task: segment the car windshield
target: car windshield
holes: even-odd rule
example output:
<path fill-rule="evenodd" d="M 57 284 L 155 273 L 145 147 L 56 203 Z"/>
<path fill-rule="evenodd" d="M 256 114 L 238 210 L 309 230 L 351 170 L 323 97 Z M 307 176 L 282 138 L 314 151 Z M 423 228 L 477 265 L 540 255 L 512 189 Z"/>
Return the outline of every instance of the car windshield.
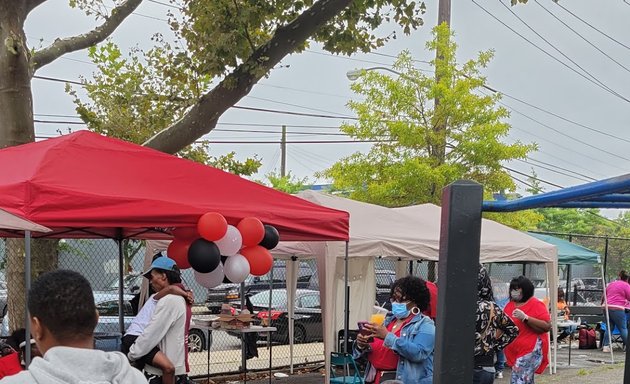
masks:
<path fill-rule="evenodd" d="M 136 275 L 125 275 L 123 279 L 123 285 L 125 288 L 129 288 L 135 281 L 140 276 Z M 119 279 L 120 278 L 116 277 L 108 284 L 106 285 L 105 289 L 108 290 L 117 290 L 119 286 Z"/>
<path fill-rule="evenodd" d="M 272 298 L 271 307 L 273 308 L 286 307 L 287 300 L 287 296 L 286 291 L 282 290 L 283 291 L 273 291 Z M 250 300 L 254 306 L 258 306 L 269 307 L 269 301 L 270 291 L 264 291 L 251 296 Z"/>

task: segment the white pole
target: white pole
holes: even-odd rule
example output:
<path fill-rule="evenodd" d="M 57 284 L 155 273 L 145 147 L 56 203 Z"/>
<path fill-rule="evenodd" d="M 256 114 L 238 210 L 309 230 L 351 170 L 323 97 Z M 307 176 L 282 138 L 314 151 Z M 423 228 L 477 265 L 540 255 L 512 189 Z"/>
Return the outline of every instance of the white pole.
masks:
<path fill-rule="evenodd" d="M 610 324 L 609 314 L 609 310 L 607 300 L 606 288 L 607 286 L 606 282 L 604 279 L 604 268 L 602 263 L 601 268 L 603 284 L 604 307 L 605 309 L 605 316 L 607 331 L 609 339 L 609 346 L 611 358 L 611 363 L 614 364 L 614 355 L 612 345 L 612 332 Z"/>

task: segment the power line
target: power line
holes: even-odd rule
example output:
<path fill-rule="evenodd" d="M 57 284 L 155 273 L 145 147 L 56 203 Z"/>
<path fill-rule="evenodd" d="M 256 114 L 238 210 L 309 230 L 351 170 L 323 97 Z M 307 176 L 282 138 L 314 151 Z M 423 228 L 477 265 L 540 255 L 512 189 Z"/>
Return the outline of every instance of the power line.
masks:
<path fill-rule="evenodd" d="M 601 85 L 605 89 L 611 93 L 623 99 L 628 102 L 630 102 L 630 98 L 629 100 L 609 87 L 596 77 L 567 55 L 532 27 L 514 12 L 508 5 L 504 4 L 502 0 L 499 0 L 499 3 L 511 13 L 515 17 L 531 31 L 546 43 L 557 52 L 581 70 L 587 75 L 591 77 L 596 83 Z"/>
<path fill-rule="evenodd" d="M 545 162 L 529 157 L 526 160 L 526 162 L 532 161 L 538 163 L 553 167 L 572 173 L 580 176 L 586 179 L 585 181 L 594 181 L 598 180 L 594 178 L 589 176 L 569 169 L 561 167 L 560 166 Z"/>
<path fill-rule="evenodd" d="M 360 62 L 364 63 L 377 65 L 382 66 L 391 67 L 393 65 L 380 62 L 355 58 L 342 56 L 324 52 L 319 52 L 307 49 L 303 52 L 305 52 L 318 55 L 327 56 L 350 61 Z M 434 71 L 430 70 L 415 68 L 421 72 L 434 73 Z M 381 54 L 382 56 L 393 57 L 385 54 Z M 418 60 L 418 62 L 423 62 L 421 61 Z M 415 61 L 417 60 L 412 60 Z"/>
<path fill-rule="evenodd" d="M 341 116 L 348 117 L 352 117 L 345 114 L 336 112 L 333 112 L 325 110 L 314 108 L 303 106 L 291 103 L 283 102 L 270 99 L 266 98 L 258 97 L 247 95 L 248 98 L 258 100 L 265 101 L 277 104 L 295 107 L 307 110 L 326 113 L 331 114 L 337 114 Z"/>
<path fill-rule="evenodd" d="M 181 7 L 176 6 L 168 3 L 160 2 L 162 1 L 152 0 L 147 0 L 150 2 L 164 6 L 175 9 L 181 10 Z"/>
<path fill-rule="evenodd" d="M 34 75 L 33 78 L 43 80 L 62 83 L 67 83 L 79 85 L 83 86 L 84 84 L 80 82 L 71 80 L 67 80 L 56 78 L 49 77 L 37 75 Z"/>
<path fill-rule="evenodd" d="M 561 135 L 586 146 L 601 152 L 620 159 L 625 160 L 630 162 L 630 158 L 627 158 L 598 147 L 587 142 L 576 138 L 565 133 L 542 122 L 507 105 L 502 102 L 498 102 L 508 108 L 514 112 L 534 122 L 555 132 Z"/>
<path fill-rule="evenodd" d="M 559 63 L 570 70 L 598 87 L 627 102 L 630 102 L 629 100 L 619 95 L 612 92 L 608 89 L 567 64 L 534 43 L 526 37 L 505 23 L 489 11 L 474 0 L 472 2 L 495 20 L 530 44 L 531 45 L 546 55 Z"/>
<path fill-rule="evenodd" d="M 533 176 L 513 169 L 506 166 L 502 166 L 502 168 L 515 173 L 544 183 L 558 188 L 564 188 L 564 187 L 554 183 L 543 180 L 544 179 L 537 178 Z"/>
<path fill-rule="evenodd" d="M 236 105 L 231 108 L 253 111 L 270 113 L 283 114 L 297 116 L 311 117 L 331 119 L 345 119 L 357 121 L 360 120 L 356 117 L 336 116 L 330 115 L 326 115 L 306 113 L 291 111 L 278 110 L 272 109 L 260 108 L 241 106 Z"/>
<path fill-rule="evenodd" d="M 618 40 L 594 26 L 568 9 L 563 6 L 560 2 L 554 1 L 555 4 L 565 11 L 597 32 L 606 37 L 610 40 L 625 48 L 630 50 L 630 46 L 629 46 Z"/>
<path fill-rule="evenodd" d="M 600 130 L 593 128 L 560 115 L 540 107 L 518 98 L 510 95 L 501 91 L 495 91 L 506 97 L 528 106 L 537 110 L 545 113 L 564 121 L 586 129 L 600 134 L 606 136 L 630 143 L 630 139 L 623 138 Z"/>
<path fill-rule="evenodd" d="M 534 0 L 535 3 L 549 14 L 558 21 L 587 43 L 606 57 L 628 72 L 630 72 L 630 69 L 609 55 L 582 35 L 569 25 L 559 18 L 552 12 L 538 1 L 539 0 Z"/>
<path fill-rule="evenodd" d="M 592 181 L 592 180 L 581 177 L 575 176 L 566 172 L 563 172 L 553 168 L 542 165 L 534 164 L 528 162 L 528 161 L 520 159 L 515 159 L 515 160 L 526 164 L 553 172 L 562 175 L 573 178 L 579 180 L 588 182 Z"/>

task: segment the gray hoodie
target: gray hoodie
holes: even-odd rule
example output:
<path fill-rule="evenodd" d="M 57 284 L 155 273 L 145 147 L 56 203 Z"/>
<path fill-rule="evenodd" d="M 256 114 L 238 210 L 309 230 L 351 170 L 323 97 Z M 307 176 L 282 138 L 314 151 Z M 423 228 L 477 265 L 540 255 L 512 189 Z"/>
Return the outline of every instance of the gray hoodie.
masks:
<path fill-rule="evenodd" d="M 89 349 L 65 347 L 50 348 L 42 359 L 38 357 L 33 360 L 28 370 L 12 376 L 6 377 L 0 381 L 3 384 L 60 384 L 64 383 L 71 384 L 146 384 L 147 381 L 141 372 L 130 365 L 125 355 L 119 352 L 107 352 Z"/>

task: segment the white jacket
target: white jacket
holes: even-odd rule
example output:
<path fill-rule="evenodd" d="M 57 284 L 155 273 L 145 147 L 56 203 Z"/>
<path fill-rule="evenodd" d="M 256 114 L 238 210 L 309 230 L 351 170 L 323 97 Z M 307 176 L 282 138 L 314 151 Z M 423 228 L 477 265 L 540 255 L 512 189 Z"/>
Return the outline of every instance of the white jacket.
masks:
<path fill-rule="evenodd" d="M 107 352 L 96 350 L 80 348 L 64 347 L 59 346 L 49 349 L 43 358 L 35 357 L 27 370 L 0 380 L 1 384 L 107 384 L 146 384 L 147 380 L 140 371 L 131 366 L 124 354 L 117 352 Z"/>
<path fill-rule="evenodd" d="M 174 366 L 176 375 L 181 375 L 186 374 L 185 359 L 185 349 L 186 303 L 183 297 L 175 295 L 167 295 L 158 301 L 150 321 L 142 333 L 130 348 L 128 358 L 133 361 L 138 359 L 148 353 L 157 345 L 162 353 L 164 353 Z M 150 365 L 145 365 L 145 372 L 162 376 L 162 371 Z"/>

